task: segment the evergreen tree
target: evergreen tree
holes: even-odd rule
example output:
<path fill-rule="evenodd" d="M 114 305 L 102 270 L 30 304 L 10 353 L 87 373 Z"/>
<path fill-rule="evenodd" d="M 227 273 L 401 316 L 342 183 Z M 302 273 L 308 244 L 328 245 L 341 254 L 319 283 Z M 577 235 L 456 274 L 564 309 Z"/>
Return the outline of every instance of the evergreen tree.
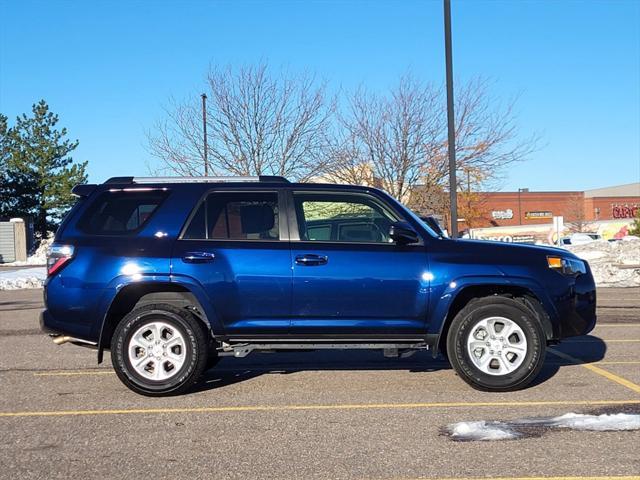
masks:
<path fill-rule="evenodd" d="M 32 106 L 32 116 L 22 115 L 17 118 L 14 126 L 8 128 L 6 116 L 0 115 L 0 172 L 4 181 L 0 190 L 0 217 L 22 217 L 29 216 L 33 219 L 35 232 L 40 239 L 46 238 L 48 232 L 54 231 L 65 213 L 72 205 L 74 201 L 71 191 L 74 185 L 86 182 L 86 162 L 76 164 L 69 154 L 78 146 L 78 142 L 65 139 L 68 131 L 64 128 L 57 130 L 58 116 L 51 112 L 46 102 L 42 100 Z"/>
<path fill-rule="evenodd" d="M 640 209 L 639 207 L 636 211 L 636 215 L 634 221 L 630 227 L 628 231 L 628 235 L 640 236 Z"/>

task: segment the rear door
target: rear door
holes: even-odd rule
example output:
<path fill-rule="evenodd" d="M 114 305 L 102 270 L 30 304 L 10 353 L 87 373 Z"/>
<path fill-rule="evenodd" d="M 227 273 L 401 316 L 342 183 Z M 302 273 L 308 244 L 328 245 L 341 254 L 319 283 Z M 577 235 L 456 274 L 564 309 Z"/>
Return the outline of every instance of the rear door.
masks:
<path fill-rule="evenodd" d="M 245 188 L 237 191 L 213 191 L 207 194 L 194 211 L 175 246 L 172 261 L 172 275 L 191 277 L 201 284 L 208 295 L 218 317 L 224 326 L 226 334 L 278 333 L 286 334 L 289 326 L 292 272 L 286 220 L 282 214 L 283 197 L 277 190 L 252 190 Z"/>
<path fill-rule="evenodd" d="M 424 244 L 402 246 L 394 244 L 389 237 L 389 227 L 393 222 L 405 219 L 374 195 L 365 193 L 293 191 L 291 199 L 294 221 L 292 226 L 293 293 L 291 333 L 296 334 L 364 334 L 405 334 L 424 333 L 428 294 L 427 256 Z"/>

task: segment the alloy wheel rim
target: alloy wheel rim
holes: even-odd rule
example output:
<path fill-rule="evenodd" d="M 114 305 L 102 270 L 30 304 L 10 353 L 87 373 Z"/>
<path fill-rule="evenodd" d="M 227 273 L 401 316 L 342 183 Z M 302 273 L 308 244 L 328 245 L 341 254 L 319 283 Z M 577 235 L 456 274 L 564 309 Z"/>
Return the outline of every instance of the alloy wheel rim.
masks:
<path fill-rule="evenodd" d="M 129 341 L 128 348 L 128 359 L 135 372 L 145 379 L 155 381 L 165 381 L 175 376 L 184 364 L 186 359 L 186 345 L 182 333 L 175 327 L 167 323 L 159 321 L 154 321 L 144 325 L 134 332 Z"/>
<path fill-rule="evenodd" d="M 467 352 L 474 366 L 487 375 L 499 376 L 512 373 L 520 367 L 524 361 L 527 351 L 527 341 L 523 331 L 517 323 L 505 317 L 494 316 L 480 320 L 473 326 L 467 338 Z"/>

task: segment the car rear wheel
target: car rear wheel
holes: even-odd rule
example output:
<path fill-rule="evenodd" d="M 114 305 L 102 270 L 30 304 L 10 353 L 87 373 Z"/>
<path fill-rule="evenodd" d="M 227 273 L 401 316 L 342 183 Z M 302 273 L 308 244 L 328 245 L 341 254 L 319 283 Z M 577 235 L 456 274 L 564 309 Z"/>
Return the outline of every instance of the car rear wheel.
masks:
<path fill-rule="evenodd" d="M 540 324 L 533 313 L 524 305 L 514 299 L 497 296 L 475 299 L 459 312 L 453 320 L 447 336 L 447 350 L 451 364 L 460 377 L 476 389 L 487 391 L 509 391 L 523 388 L 535 379 L 543 366 L 546 349 L 546 340 Z"/>
<path fill-rule="evenodd" d="M 117 326 L 112 339 L 111 348 L 112 363 L 119 378 L 130 389 L 138 393 L 149 396 L 177 395 L 187 391 L 199 378 L 206 368 L 209 358 L 209 346 L 205 331 L 199 321 L 187 310 L 164 304 L 144 306 L 129 313 Z"/>

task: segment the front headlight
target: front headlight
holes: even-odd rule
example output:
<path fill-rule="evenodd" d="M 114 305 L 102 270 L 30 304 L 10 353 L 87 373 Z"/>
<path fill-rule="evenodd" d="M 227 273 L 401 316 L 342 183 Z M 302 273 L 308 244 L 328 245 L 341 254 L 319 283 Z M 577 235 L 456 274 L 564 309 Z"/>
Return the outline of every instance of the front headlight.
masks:
<path fill-rule="evenodd" d="M 584 261 L 577 259 L 552 256 L 548 256 L 547 259 L 549 268 L 553 269 L 565 275 L 572 276 L 576 276 L 586 273 L 587 269 Z"/>

